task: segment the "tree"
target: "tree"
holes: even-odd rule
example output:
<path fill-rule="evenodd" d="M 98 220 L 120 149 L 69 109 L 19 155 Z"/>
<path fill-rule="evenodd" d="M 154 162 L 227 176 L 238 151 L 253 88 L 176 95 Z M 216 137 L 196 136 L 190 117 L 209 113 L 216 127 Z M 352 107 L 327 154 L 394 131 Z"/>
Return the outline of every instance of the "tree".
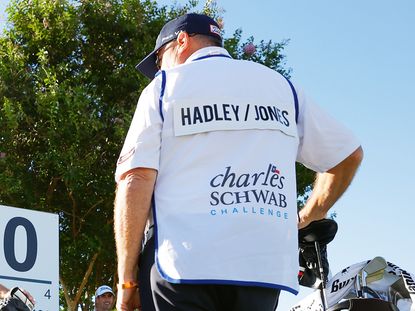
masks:
<path fill-rule="evenodd" d="M 84 309 L 89 309 L 88 304 L 97 284 L 104 282 L 114 282 L 115 266 L 112 226 L 112 206 L 114 191 L 113 171 L 139 92 L 147 82 L 134 68 L 135 62 L 153 47 L 154 38 L 167 17 L 166 12 L 151 2 L 123 1 L 33 1 L 13 1 L 8 10 L 11 25 L 0 42 L 1 63 L 0 70 L 1 128 L 0 132 L 1 150 L 5 155 L 0 164 L 1 202 L 10 205 L 58 213 L 60 217 L 60 279 L 65 299 L 62 303 L 66 309 L 75 310 L 78 303 L 84 304 Z"/>
<path fill-rule="evenodd" d="M 192 0 L 186 7 L 160 7 L 154 1 L 122 0 L 13 0 L 8 9 L 9 24 L 0 40 L 0 204 L 58 213 L 60 222 L 60 259 L 61 307 L 66 310 L 91 309 L 91 299 L 97 286 L 106 283 L 114 287 L 116 270 L 113 230 L 114 171 L 116 161 L 131 120 L 140 91 L 148 84 L 148 80 L 135 70 L 136 63 L 152 49 L 159 30 L 166 21 L 189 10 L 194 10 L 197 3 Z M 241 30 L 237 30 L 232 38 L 226 39 L 225 45 L 235 57 L 249 59 L 264 63 L 288 76 L 291 71 L 284 69 L 282 50 L 287 42 L 276 43 L 262 41 L 256 46 L 252 37 L 243 43 L 241 39 Z M 212 1 L 204 9 L 213 14 L 217 11 Z M 310 181 L 307 176 L 301 187 L 303 193 Z"/>

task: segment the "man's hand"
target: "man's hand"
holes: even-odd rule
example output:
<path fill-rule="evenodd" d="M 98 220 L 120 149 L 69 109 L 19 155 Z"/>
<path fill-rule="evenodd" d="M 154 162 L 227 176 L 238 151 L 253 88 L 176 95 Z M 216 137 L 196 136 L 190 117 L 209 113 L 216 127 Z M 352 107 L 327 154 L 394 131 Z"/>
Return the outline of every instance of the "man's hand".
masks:
<path fill-rule="evenodd" d="M 117 294 L 117 298 L 116 309 L 119 311 L 126 311 L 141 310 L 141 303 L 139 293 L 139 289 L 137 288 L 133 288 L 125 289 L 119 288 Z"/>
<path fill-rule="evenodd" d="M 9 289 L 4 286 L 1 283 L 0 286 L 0 299 L 3 298 L 5 298 L 7 295 L 9 291 Z"/>

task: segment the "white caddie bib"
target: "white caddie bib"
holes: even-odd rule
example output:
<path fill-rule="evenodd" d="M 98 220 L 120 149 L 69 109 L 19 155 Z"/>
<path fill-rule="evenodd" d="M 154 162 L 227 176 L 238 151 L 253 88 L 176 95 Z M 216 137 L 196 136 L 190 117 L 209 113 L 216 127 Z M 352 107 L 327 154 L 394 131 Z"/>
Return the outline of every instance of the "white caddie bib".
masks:
<path fill-rule="evenodd" d="M 254 63 L 237 61 L 221 57 L 213 57 L 184 64 L 165 72 L 163 97 L 160 101 L 160 111 L 164 120 L 161 137 L 160 162 L 154 196 L 154 217 L 156 229 L 156 263 L 160 273 L 167 281 L 178 283 L 205 283 L 255 285 L 283 289 L 294 293 L 298 291 L 297 204 L 296 199 L 295 162 L 298 146 L 298 139 L 293 94 L 285 78 L 270 69 Z M 248 81 L 242 76 L 247 73 L 255 77 L 264 77 L 261 81 Z"/>

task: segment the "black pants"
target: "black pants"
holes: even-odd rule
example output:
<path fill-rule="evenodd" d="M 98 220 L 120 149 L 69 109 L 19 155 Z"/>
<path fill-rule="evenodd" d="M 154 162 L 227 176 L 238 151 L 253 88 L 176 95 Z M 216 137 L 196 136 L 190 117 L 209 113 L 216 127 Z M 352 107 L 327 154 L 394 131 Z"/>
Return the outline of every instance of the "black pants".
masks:
<path fill-rule="evenodd" d="M 154 238 L 151 238 L 147 243 L 140 257 L 140 294 L 143 311 L 257 311 L 273 311 L 277 308 L 280 291 L 275 289 L 260 287 L 228 285 L 215 285 L 177 284 L 169 283 L 160 276 L 154 263 Z"/>

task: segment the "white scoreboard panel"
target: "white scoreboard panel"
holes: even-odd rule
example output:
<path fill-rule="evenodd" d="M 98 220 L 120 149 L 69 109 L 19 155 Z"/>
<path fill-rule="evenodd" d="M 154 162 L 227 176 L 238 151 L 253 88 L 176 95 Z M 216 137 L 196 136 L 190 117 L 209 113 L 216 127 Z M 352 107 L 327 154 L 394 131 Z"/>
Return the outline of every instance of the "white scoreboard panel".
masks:
<path fill-rule="evenodd" d="M 9 289 L 17 286 L 26 289 L 35 299 L 36 303 L 34 311 L 55 311 L 59 310 L 59 224 L 58 215 L 54 214 L 6 206 L 0 205 L 0 283 Z"/>

